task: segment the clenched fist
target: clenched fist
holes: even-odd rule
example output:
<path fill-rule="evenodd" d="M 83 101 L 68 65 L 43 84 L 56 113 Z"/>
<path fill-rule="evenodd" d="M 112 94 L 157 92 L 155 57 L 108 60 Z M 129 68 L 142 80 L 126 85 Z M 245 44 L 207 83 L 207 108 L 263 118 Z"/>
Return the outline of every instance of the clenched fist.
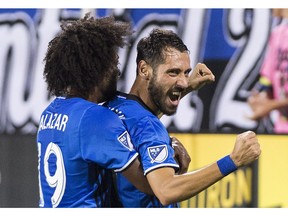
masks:
<path fill-rule="evenodd" d="M 239 167 L 247 165 L 258 159 L 261 153 L 260 145 L 258 142 L 257 136 L 254 132 L 250 131 L 245 131 L 247 132 L 242 133 L 237 136 L 233 151 L 230 155 L 231 158 L 237 167 Z"/>

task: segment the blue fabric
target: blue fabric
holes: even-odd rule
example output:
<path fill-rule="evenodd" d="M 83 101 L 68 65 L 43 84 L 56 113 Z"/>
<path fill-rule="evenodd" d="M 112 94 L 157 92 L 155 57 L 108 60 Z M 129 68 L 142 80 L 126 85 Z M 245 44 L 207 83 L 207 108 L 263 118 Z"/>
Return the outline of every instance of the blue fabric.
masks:
<path fill-rule="evenodd" d="M 219 160 L 217 162 L 219 168 L 221 173 L 225 176 L 238 169 L 237 168 L 237 167 L 233 161 L 228 154 L 227 156 L 226 156 Z"/>
<path fill-rule="evenodd" d="M 79 98 L 75 98 L 67 99 L 58 97 L 52 102 L 42 114 L 39 126 L 37 137 L 39 157 L 40 195 L 40 207 L 108 207 L 110 203 L 112 179 L 112 172 L 105 169 L 112 169 L 117 171 L 121 171 L 131 163 L 138 154 L 129 142 L 130 138 L 123 124 L 115 114 L 106 108 Z"/>
<path fill-rule="evenodd" d="M 124 123 L 131 137 L 131 141 L 135 149 L 140 155 L 141 160 L 145 175 L 149 172 L 161 167 L 171 167 L 176 170 L 180 167 L 173 158 L 174 152 L 170 142 L 170 137 L 165 127 L 159 119 L 143 104 L 139 98 L 132 98 L 125 94 L 121 94 L 105 105 L 115 112 Z M 159 201 L 157 197 L 148 195 L 143 193 L 134 187 L 125 177 L 120 174 L 117 174 L 117 184 L 120 198 L 124 207 L 164 207 Z M 177 203 L 165 207 L 178 207 Z"/>

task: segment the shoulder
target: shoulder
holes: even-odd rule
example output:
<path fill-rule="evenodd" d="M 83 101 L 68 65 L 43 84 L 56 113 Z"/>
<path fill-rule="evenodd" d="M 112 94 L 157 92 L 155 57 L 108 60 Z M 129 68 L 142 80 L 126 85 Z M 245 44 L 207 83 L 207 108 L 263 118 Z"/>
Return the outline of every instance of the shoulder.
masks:
<path fill-rule="evenodd" d="M 84 105 L 84 103 L 77 108 L 82 109 L 81 113 L 79 113 L 81 120 L 81 124 L 95 125 L 97 124 L 98 126 L 109 127 L 112 123 L 114 126 L 118 125 L 122 125 L 122 123 L 116 114 L 110 110 L 108 108 L 98 104 L 87 101 Z"/>
<path fill-rule="evenodd" d="M 94 105 L 96 106 L 92 106 L 86 110 L 88 111 L 84 114 L 87 115 L 97 116 L 97 118 L 101 117 L 102 118 L 117 118 L 117 115 L 109 109 L 108 108 L 101 105 Z"/>
<path fill-rule="evenodd" d="M 135 95 L 131 94 L 120 94 L 114 99 L 112 103 L 111 102 L 112 107 L 117 107 L 128 111 L 132 113 L 137 112 L 137 115 L 152 116 L 153 116 L 157 117 L 149 107 L 145 104 L 141 98 Z"/>
<path fill-rule="evenodd" d="M 128 94 L 120 92 L 117 92 L 117 95 L 112 99 L 103 104 L 106 108 L 107 107 L 111 108 L 123 105 L 123 104 L 128 102 L 129 104 L 129 100 L 127 98 Z"/>
<path fill-rule="evenodd" d="M 124 114 L 127 116 L 131 117 L 135 116 L 139 117 L 144 116 L 148 116 L 153 114 L 147 110 L 137 101 L 130 99 L 127 94 L 120 94 L 113 98 L 112 100 L 105 104 L 105 106 L 111 110 L 119 115 Z"/>

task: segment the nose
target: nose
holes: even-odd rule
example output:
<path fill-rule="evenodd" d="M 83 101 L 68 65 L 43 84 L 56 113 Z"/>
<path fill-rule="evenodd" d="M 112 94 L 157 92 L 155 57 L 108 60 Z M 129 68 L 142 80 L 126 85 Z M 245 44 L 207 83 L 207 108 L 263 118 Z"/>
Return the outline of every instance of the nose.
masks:
<path fill-rule="evenodd" d="M 179 87 L 183 88 L 184 89 L 188 87 L 188 77 L 184 75 L 186 74 L 182 73 L 181 74 L 180 73 L 176 82 L 176 86 Z"/>

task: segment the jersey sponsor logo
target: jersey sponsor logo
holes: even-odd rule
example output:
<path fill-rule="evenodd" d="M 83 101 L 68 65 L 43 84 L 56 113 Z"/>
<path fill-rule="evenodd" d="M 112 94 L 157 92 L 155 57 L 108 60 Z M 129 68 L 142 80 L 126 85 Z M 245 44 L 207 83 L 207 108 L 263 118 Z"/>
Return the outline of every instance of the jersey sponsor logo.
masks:
<path fill-rule="evenodd" d="M 130 150 L 130 151 L 133 150 L 133 145 L 131 141 L 130 136 L 126 130 L 125 132 L 118 137 L 118 141 L 124 146 Z"/>
<path fill-rule="evenodd" d="M 148 152 L 149 156 L 151 159 L 151 163 L 158 162 L 156 163 L 160 163 L 162 162 L 167 158 L 168 154 L 168 150 L 166 145 L 158 145 L 160 146 L 148 147 Z"/>

